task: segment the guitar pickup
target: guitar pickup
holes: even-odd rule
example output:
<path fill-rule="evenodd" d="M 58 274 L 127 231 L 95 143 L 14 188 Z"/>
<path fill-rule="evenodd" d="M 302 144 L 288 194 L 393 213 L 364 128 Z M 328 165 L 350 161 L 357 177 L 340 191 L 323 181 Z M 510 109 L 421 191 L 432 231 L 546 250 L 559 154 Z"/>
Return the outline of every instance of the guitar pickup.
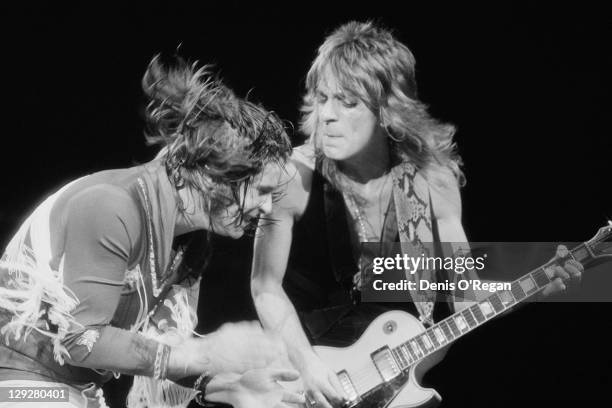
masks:
<path fill-rule="evenodd" d="M 373 353 L 371 355 L 372 360 L 378 371 L 380 375 L 385 382 L 389 381 L 401 374 L 401 370 L 395 360 L 389 347 L 386 346 L 379 349 Z"/>

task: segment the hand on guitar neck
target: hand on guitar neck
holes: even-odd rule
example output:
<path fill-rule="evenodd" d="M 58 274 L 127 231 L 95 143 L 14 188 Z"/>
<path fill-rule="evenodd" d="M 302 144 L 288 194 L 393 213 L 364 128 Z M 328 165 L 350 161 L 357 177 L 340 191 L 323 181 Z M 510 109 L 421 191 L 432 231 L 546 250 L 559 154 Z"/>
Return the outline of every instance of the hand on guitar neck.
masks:
<path fill-rule="evenodd" d="M 580 282 L 580 281 L 584 268 L 582 264 L 571 256 L 571 253 L 566 246 L 560 244 L 557 248 L 556 255 L 549 262 L 549 266 L 543 268 L 551 281 L 542 291 L 542 296 L 546 297 L 556 293 L 565 291 L 567 287 Z"/>

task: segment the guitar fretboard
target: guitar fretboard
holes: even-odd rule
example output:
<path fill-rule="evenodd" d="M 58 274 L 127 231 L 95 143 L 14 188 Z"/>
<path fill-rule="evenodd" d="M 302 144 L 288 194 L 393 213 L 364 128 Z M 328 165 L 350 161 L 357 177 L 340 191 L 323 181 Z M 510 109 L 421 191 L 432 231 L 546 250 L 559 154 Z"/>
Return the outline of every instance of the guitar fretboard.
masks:
<path fill-rule="evenodd" d="M 486 298 L 450 316 L 427 329 L 422 333 L 412 338 L 400 345 L 392 349 L 392 353 L 402 370 L 406 370 L 412 365 L 454 341 L 516 305 L 528 299 L 541 291 L 551 280 L 545 270 L 556 261 L 551 261 L 510 283 L 512 289 L 495 292 Z M 583 263 L 592 257 L 585 243 L 581 244 L 570 251 L 569 257 Z"/>

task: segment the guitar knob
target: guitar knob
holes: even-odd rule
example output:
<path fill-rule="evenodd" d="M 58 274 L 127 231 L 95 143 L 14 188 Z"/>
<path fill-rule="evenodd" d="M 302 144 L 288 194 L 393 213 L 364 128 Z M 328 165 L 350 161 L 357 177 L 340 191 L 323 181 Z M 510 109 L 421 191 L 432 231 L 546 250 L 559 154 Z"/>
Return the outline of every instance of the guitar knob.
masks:
<path fill-rule="evenodd" d="M 390 334 L 394 332 L 397 328 L 397 324 L 395 321 L 391 320 L 389 321 L 387 321 L 383 326 L 383 332 L 386 334 Z"/>

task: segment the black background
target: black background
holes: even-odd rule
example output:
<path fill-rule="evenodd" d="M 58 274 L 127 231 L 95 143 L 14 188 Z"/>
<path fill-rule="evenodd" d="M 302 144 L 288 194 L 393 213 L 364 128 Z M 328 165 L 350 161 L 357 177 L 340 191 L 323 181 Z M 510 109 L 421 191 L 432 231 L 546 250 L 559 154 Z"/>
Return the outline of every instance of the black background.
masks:
<path fill-rule="evenodd" d="M 612 172 L 609 120 L 612 63 L 610 57 L 611 19 L 603 10 L 580 2 L 580 6 L 450 6 L 439 3 L 424 6 L 372 3 L 367 6 L 304 3 L 282 7 L 226 1 L 223 6 L 147 5 L 140 8 L 27 6 L 17 10 L 4 10 L 2 65 L 10 71 L 3 76 L 4 100 L 1 171 L 0 240 L 5 243 L 35 203 L 70 179 L 101 169 L 127 166 L 148 160 L 155 152 L 144 146 L 140 79 L 151 57 L 160 52 L 171 57 L 180 43 L 180 54 L 190 59 L 215 64 L 223 79 L 239 93 L 262 103 L 296 124 L 304 76 L 319 44 L 333 28 L 352 19 L 373 19 L 391 28 L 416 54 L 420 98 L 430 105 L 434 116 L 458 125 L 457 139 L 469 184 L 463 189 L 464 225 L 471 241 L 580 241 L 588 239 L 612 214 L 609 178 Z M 534 304 L 495 322 L 460 341 L 425 380 L 445 397 L 444 406 L 563 406 L 607 404 L 606 392 L 612 385 L 612 360 L 609 334 L 612 308 L 609 303 Z M 200 316 L 202 331 L 212 330 L 224 321 L 255 317 L 248 294 L 249 239 L 231 243 L 221 239 L 206 279 Z M 107 386 L 108 400 L 117 407 L 126 381 Z M 586 285 L 597 286 L 609 267 L 584 275 Z"/>

